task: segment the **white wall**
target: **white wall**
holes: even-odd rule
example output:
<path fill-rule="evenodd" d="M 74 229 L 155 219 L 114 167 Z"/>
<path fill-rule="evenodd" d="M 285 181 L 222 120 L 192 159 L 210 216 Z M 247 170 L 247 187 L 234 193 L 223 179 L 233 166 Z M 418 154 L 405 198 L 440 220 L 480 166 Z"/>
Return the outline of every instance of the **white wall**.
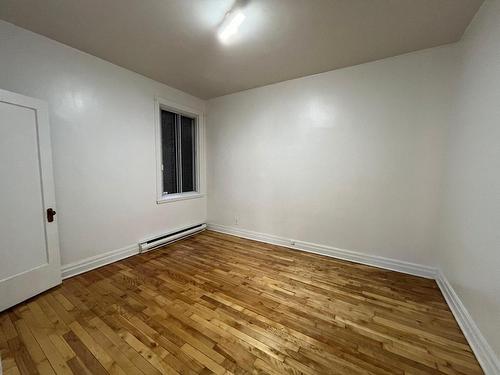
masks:
<path fill-rule="evenodd" d="M 182 226 L 205 221 L 206 215 L 206 198 L 188 200 L 156 205 L 156 191 L 154 136 L 154 97 L 157 95 L 186 106 L 204 110 L 203 101 L 74 49 L 7 23 L 0 21 L 0 88 L 43 99 L 49 103 L 59 230 L 60 237 L 62 265 L 134 244 L 145 237 Z"/>
<path fill-rule="evenodd" d="M 437 247 L 439 264 L 492 347 L 500 358 L 500 1 L 487 1 L 482 7 L 467 31 L 461 43 L 457 46 L 460 52 L 457 82 L 448 139 L 449 143 L 442 199 L 441 223 L 438 228 L 438 238 Z"/>
<path fill-rule="evenodd" d="M 428 265 L 434 265 L 431 240 L 436 218 L 437 197 L 441 170 L 443 134 L 449 111 L 449 86 L 452 73 L 452 47 L 442 47 L 263 87 L 214 99 L 208 102 L 207 142 L 208 154 L 208 222 L 233 227 Z"/>

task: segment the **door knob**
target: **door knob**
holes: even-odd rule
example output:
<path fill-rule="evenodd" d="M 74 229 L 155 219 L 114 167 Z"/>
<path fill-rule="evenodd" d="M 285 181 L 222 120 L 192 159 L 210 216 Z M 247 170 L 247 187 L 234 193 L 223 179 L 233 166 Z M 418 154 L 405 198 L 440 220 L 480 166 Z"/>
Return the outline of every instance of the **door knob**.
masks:
<path fill-rule="evenodd" d="M 47 221 L 49 222 L 53 222 L 54 220 L 54 216 L 56 215 L 56 211 L 51 208 L 48 208 L 47 211 Z"/>

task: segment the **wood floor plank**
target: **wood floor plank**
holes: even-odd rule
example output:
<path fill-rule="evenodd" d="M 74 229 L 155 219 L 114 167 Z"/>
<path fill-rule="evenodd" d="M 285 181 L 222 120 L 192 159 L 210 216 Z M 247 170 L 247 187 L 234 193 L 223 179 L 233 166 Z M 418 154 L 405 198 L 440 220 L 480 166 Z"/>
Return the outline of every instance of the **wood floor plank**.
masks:
<path fill-rule="evenodd" d="M 90 373 L 98 375 L 105 375 L 109 374 L 99 361 L 97 360 L 91 352 L 73 331 L 73 329 L 64 335 L 64 338 L 71 348 L 77 354 L 78 358 L 81 362 L 81 366 L 73 365 L 76 367 L 81 367 L 82 364 Z"/>
<path fill-rule="evenodd" d="M 8 344 L 14 356 L 15 361 L 18 368 L 21 374 L 38 374 L 35 364 L 26 347 L 22 341 L 16 336 L 8 341 Z"/>
<path fill-rule="evenodd" d="M 206 231 L 162 248 L 96 269 L 66 280 L 59 286 L 0 314 L 0 351 L 4 374 L 130 374 L 134 375 L 185 374 L 340 374 L 344 375 L 435 374 L 477 375 L 483 373 L 472 351 L 439 290 L 435 281 L 216 233 Z"/>

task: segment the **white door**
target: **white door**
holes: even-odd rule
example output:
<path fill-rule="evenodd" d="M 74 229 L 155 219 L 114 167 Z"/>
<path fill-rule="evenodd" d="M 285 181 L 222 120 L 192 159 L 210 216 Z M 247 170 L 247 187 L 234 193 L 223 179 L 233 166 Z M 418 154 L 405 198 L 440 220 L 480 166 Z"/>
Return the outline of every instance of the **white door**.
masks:
<path fill-rule="evenodd" d="M 47 104 L 40 100 L 5 91 L 0 89 L 0 312 L 12 306 L 61 283 L 61 277 L 57 223 L 48 210 L 55 210 L 55 202 L 48 115 Z"/>

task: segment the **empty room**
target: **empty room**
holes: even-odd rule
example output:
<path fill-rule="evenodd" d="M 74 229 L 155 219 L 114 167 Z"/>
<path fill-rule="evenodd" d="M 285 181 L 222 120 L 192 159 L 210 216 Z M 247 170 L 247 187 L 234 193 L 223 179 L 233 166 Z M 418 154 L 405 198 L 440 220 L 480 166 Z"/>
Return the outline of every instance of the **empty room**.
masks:
<path fill-rule="evenodd" d="M 427 374 L 500 375 L 500 0 L 0 0 L 0 375 L 35 374 L 147 374 L 264 374 L 423 375 Z"/>

